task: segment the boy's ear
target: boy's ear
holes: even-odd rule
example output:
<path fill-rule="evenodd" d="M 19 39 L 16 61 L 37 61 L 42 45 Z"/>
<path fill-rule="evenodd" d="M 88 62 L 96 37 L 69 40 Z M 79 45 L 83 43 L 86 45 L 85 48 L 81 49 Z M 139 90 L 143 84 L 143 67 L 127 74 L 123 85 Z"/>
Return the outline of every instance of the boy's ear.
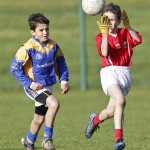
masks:
<path fill-rule="evenodd" d="M 35 36 L 35 33 L 32 29 L 31 31 L 31 35 L 34 36 Z"/>

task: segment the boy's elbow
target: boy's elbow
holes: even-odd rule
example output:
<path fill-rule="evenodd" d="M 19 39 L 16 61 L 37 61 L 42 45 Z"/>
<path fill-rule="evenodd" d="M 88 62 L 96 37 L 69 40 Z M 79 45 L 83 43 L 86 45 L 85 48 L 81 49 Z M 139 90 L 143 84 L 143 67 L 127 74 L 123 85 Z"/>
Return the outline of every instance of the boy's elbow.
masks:
<path fill-rule="evenodd" d="M 141 44 L 142 42 L 142 38 L 139 37 L 137 41 Z"/>

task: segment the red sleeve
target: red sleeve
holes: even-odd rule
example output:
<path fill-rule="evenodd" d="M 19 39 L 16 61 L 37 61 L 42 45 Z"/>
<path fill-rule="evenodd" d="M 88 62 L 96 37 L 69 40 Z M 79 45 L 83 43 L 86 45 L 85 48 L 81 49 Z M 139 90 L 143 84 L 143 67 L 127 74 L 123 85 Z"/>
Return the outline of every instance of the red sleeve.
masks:
<path fill-rule="evenodd" d="M 140 41 L 138 41 L 131 36 L 129 32 L 128 31 L 128 36 L 127 34 L 129 41 L 130 39 L 130 43 L 132 43 L 132 47 L 136 47 L 136 45 L 138 45 L 142 43 L 142 35 L 138 32 L 137 32 L 140 38 Z"/>
<path fill-rule="evenodd" d="M 138 41 L 134 39 L 133 42 L 135 45 L 135 46 L 141 44 L 142 42 L 142 35 L 138 32 L 137 32 L 140 38 L 140 41 Z"/>

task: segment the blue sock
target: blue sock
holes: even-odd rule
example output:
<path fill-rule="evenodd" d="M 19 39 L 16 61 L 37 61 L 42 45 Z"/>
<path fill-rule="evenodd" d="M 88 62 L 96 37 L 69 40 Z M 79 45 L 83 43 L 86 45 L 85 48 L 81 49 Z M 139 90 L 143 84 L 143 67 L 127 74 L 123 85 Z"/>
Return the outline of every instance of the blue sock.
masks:
<path fill-rule="evenodd" d="M 30 143 L 32 146 L 35 142 L 37 137 L 37 134 L 33 134 L 29 131 L 27 135 L 27 141 L 29 145 Z"/>
<path fill-rule="evenodd" d="M 51 127 L 47 127 L 45 124 L 44 133 L 44 140 L 51 139 L 52 139 L 53 131 L 53 126 Z"/>

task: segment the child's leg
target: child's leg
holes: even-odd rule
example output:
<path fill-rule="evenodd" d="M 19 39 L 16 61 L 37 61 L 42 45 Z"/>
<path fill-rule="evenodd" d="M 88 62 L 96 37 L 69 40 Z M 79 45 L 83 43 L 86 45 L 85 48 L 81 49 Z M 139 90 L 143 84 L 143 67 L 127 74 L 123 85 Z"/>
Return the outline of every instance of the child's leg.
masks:
<path fill-rule="evenodd" d="M 116 104 L 114 99 L 112 98 L 111 97 L 107 106 L 108 107 L 104 109 L 99 113 L 98 114 L 94 113 L 90 115 L 90 122 L 86 129 L 85 134 L 86 137 L 89 138 L 93 135 L 94 131 L 97 129 L 98 125 L 99 124 L 103 122 L 105 120 L 109 118 L 114 116 L 115 107 L 115 103 Z"/>
<path fill-rule="evenodd" d="M 44 116 L 40 115 L 39 115 L 35 113 L 34 116 L 34 117 L 31 123 L 30 130 L 27 135 L 26 137 L 22 138 L 22 145 L 23 143 L 25 147 L 28 148 L 28 147 L 34 149 L 34 144 L 36 140 L 38 133 L 39 130 L 44 120 Z"/>
<path fill-rule="evenodd" d="M 119 86 L 120 85 L 114 84 L 116 85 L 111 86 L 108 90 L 111 97 L 111 98 L 115 100 L 114 102 L 115 102 L 114 120 L 115 128 L 115 141 L 117 142 L 119 140 L 123 140 L 123 127 L 124 111 L 125 103 L 125 99 Z"/>
<path fill-rule="evenodd" d="M 44 135 L 44 139 L 52 139 L 53 130 L 53 126 L 55 118 L 56 115 L 59 108 L 59 101 L 52 95 L 51 95 L 47 98 L 46 102 L 46 106 L 47 104 L 48 108 L 45 118 L 45 124 Z"/>
<path fill-rule="evenodd" d="M 110 98 L 109 102 L 107 106 L 108 107 L 104 109 L 98 114 L 97 114 L 93 120 L 93 124 L 96 126 L 101 123 L 105 120 L 106 120 L 114 116 L 115 104 L 115 102 L 113 98 Z"/>
<path fill-rule="evenodd" d="M 38 134 L 38 132 L 40 129 L 40 128 L 44 121 L 44 116 L 42 115 L 34 114 L 34 117 L 31 123 L 30 130 L 33 134 Z"/>
<path fill-rule="evenodd" d="M 48 108 L 45 118 L 45 124 L 44 133 L 44 137 L 42 143 L 43 148 L 46 149 L 51 149 L 55 150 L 55 148 L 53 144 L 52 138 L 53 134 L 53 128 L 54 122 L 57 112 L 59 108 L 59 103 L 57 99 L 52 95 L 50 95 L 46 100 L 46 104 L 48 107 Z"/>

